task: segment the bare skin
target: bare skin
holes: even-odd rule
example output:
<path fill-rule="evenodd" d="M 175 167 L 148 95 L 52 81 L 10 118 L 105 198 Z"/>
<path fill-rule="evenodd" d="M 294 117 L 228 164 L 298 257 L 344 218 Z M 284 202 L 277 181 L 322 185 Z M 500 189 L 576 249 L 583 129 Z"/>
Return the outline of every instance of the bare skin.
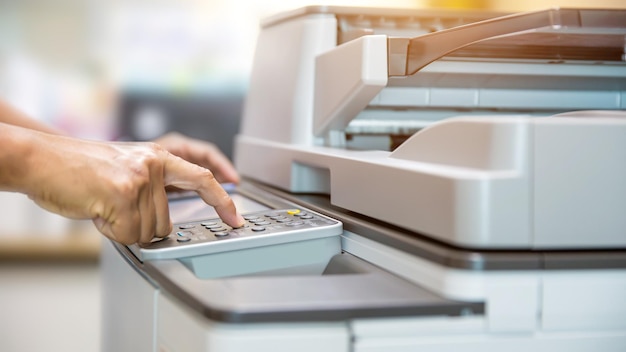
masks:
<path fill-rule="evenodd" d="M 163 137 L 159 143 L 107 142 L 89 141 L 59 135 L 53 130 L 21 118 L 16 119 L 7 106 L 0 105 L 0 121 L 8 121 L 12 124 L 0 122 L 0 190 L 25 193 L 43 208 L 66 217 L 76 219 L 92 219 L 98 230 L 107 237 L 124 244 L 149 241 L 155 236 L 164 237 L 172 230 L 165 187 L 172 186 L 180 189 L 196 191 L 205 202 L 215 208 L 219 216 L 228 224 L 234 227 L 243 226 L 244 220 L 236 211 L 234 203 L 218 182 L 238 182 L 239 178 L 227 158 L 211 144 L 175 134 Z M 28 121 L 23 127 L 15 126 L 21 121 Z M 215 176 L 208 168 L 216 170 Z M 13 119 L 2 118 L 8 115 Z"/>
<path fill-rule="evenodd" d="M 178 133 L 169 133 L 153 141 L 160 145 L 173 154 L 182 158 L 187 161 L 207 168 L 211 170 L 219 182 L 235 183 L 236 185 L 240 180 L 238 174 L 229 160 L 215 145 L 204 141 L 190 138 Z"/>

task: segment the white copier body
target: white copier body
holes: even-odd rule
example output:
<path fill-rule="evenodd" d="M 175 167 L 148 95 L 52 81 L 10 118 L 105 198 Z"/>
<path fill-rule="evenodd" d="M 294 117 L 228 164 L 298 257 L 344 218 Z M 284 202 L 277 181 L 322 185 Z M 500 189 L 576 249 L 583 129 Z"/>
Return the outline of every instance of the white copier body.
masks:
<path fill-rule="evenodd" d="M 235 142 L 235 163 L 245 181 L 232 194 L 242 212 L 281 207 L 303 207 L 342 221 L 343 233 L 332 240 L 290 244 L 169 260 L 142 261 L 125 247 L 108 242 L 103 249 L 104 299 L 103 347 L 105 351 L 400 351 L 626 351 L 626 97 L 626 69 L 624 49 L 626 11 L 558 9 L 505 16 L 480 13 L 320 7 L 309 7 L 268 19 L 262 24 L 240 133 Z M 211 215 L 198 198 L 170 201 L 173 218 L 185 222 Z"/>

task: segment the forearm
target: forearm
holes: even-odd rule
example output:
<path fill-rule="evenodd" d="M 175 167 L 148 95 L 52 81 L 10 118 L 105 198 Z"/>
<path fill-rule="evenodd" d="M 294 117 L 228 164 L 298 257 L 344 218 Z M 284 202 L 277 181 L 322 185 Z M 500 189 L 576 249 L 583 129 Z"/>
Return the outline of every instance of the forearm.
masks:
<path fill-rule="evenodd" d="M 28 193 L 28 186 L 31 175 L 38 170 L 33 170 L 36 145 L 32 142 L 41 132 L 14 126 L 0 122 L 0 191 L 12 191 L 24 193 Z"/>
<path fill-rule="evenodd" d="M 29 129 L 52 134 L 64 134 L 63 132 L 39 121 L 30 118 L 0 99 L 0 123 L 4 123 Z"/>

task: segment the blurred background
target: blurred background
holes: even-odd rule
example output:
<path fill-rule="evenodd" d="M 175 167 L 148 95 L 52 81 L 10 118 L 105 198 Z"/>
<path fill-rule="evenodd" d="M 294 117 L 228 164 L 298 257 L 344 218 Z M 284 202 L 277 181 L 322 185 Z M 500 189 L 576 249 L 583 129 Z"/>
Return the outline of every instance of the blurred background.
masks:
<path fill-rule="evenodd" d="M 569 7 L 626 8 L 624 0 L 530 0 L 513 2 L 504 0 L 447 1 L 443 0 L 368 0 L 315 2 L 299 0 L 284 1 L 222 0 L 0 0 L 0 97 L 32 117 L 58 127 L 78 137 L 106 140 L 120 139 L 149 140 L 173 129 L 215 143 L 230 157 L 232 152 L 232 136 L 237 130 L 260 19 L 280 11 L 316 4 L 333 5 L 416 8 L 450 8 L 517 12 L 558 6 Z M 41 210 L 23 195 L 0 192 L 0 335 L 0 351 L 98 351 L 100 320 L 100 284 L 98 274 L 98 255 L 101 238 L 89 221 L 71 221 Z"/>

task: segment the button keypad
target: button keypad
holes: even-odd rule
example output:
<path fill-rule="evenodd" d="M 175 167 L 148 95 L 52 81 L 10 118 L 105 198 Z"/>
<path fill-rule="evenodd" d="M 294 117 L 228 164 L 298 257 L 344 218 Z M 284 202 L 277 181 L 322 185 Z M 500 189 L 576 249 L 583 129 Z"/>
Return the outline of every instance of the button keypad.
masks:
<path fill-rule="evenodd" d="M 227 240 L 236 238 L 238 239 L 253 236 L 274 234 L 282 232 L 292 231 L 299 228 L 306 229 L 321 227 L 336 224 L 336 221 L 308 212 L 303 211 L 299 209 L 286 209 L 282 210 L 270 210 L 242 216 L 246 222 L 244 226 L 240 228 L 233 228 L 227 225 L 218 218 L 195 222 L 179 224 L 175 226 L 176 230 L 168 237 L 174 238 L 178 245 L 190 245 L 196 243 Z M 149 244 L 146 248 L 161 248 L 172 244 L 171 241 L 159 241 Z"/>
<path fill-rule="evenodd" d="M 133 245 L 131 249 L 141 260 L 150 259 L 168 259 L 207 254 L 270 245 L 335 236 L 339 236 L 342 231 L 342 223 L 314 212 L 291 208 L 279 210 L 268 210 L 242 215 L 246 223 L 238 229 L 227 225 L 219 218 L 176 224 L 172 233 L 162 239 L 154 240 L 150 243 Z"/>

